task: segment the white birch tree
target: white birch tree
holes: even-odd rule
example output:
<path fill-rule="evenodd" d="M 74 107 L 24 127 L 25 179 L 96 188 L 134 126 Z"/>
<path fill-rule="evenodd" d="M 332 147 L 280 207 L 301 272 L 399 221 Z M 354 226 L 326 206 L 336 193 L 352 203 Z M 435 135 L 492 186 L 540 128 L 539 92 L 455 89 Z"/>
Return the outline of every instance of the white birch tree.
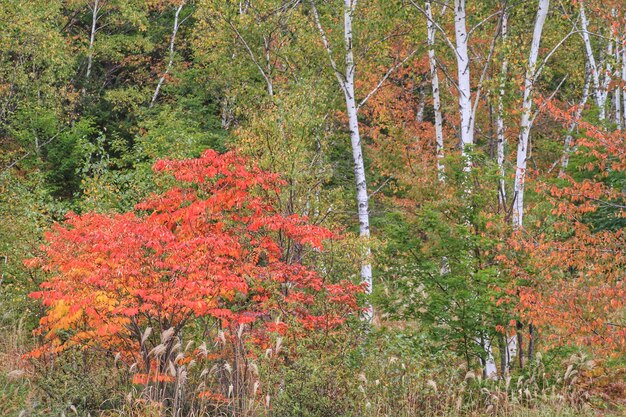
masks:
<path fill-rule="evenodd" d="M 626 111 L 626 109 L 622 109 L 622 88 L 619 84 L 614 87 L 613 95 L 615 112 L 615 121 L 617 130 L 622 130 L 622 111 Z M 619 65 L 621 58 L 623 46 L 620 49 L 620 41 L 617 33 L 615 33 L 615 44 L 614 59 L 617 64 L 615 76 L 619 78 L 620 74 Z M 613 15 L 615 15 L 615 10 L 613 10 Z M 623 75 L 623 67 L 621 72 Z"/>
<path fill-rule="evenodd" d="M 353 166 L 356 184 L 356 195 L 359 225 L 359 232 L 363 247 L 363 251 L 360 274 L 362 282 L 367 286 L 366 293 L 371 294 L 373 287 L 370 234 L 369 207 L 369 199 L 363 153 L 363 149 L 358 120 L 358 113 L 360 109 L 378 90 L 395 70 L 405 63 L 418 49 L 411 51 L 405 58 L 395 65 L 391 66 L 374 88 L 361 100 L 357 102 L 355 94 L 355 77 L 356 69 L 354 57 L 353 26 L 354 15 L 357 5 L 357 0 L 344 0 L 343 7 L 343 41 L 344 51 L 343 55 L 344 65 L 342 71 L 335 60 L 332 47 L 324 29 L 314 0 L 310 0 L 311 7 L 315 23 L 328 57 L 331 68 L 334 73 L 340 88 L 343 94 L 348 121 L 353 160 Z M 365 313 L 365 319 L 370 322 L 373 317 L 373 311 L 370 305 Z"/>
<path fill-rule="evenodd" d="M 505 134 L 504 109 L 504 101 L 506 82 L 508 70 L 508 61 L 506 53 L 503 53 L 500 75 L 500 82 L 498 96 L 496 119 L 496 155 L 500 178 L 499 177 L 498 200 L 501 208 L 506 208 L 505 166 L 504 168 L 506 139 Z M 505 45 L 508 37 L 508 12 L 506 7 L 502 10 L 501 25 L 502 44 Z"/>
<path fill-rule="evenodd" d="M 584 1 L 580 0 L 580 16 L 582 29 L 581 34 L 585 45 L 585 49 L 588 63 L 591 69 L 592 78 L 594 87 L 594 96 L 599 113 L 599 120 L 605 120 L 606 116 L 606 108 L 607 90 L 608 84 L 605 76 L 605 81 L 601 82 L 600 76 L 601 68 L 596 61 L 589 34 L 588 25 L 589 27 L 589 21 L 585 11 Z"/>
<path fill-rule="evenodd" d="M 157 99 L 161 88 L 164 82 L 167 75 L 171 69 L 175 55 L 175 42 L 178 30 L 180 26 L 180 22 L 179 20 L 180 14 L 185 4 L 184 0 L 175 10 L 175 14 L 174 21 L 169 47 L 169 56 L 167 65 L 165 70 L 159 79 L 155 90 L 150 103 L 150 108 L 153 106 Z"/>
<path fill-rule="evenodd" d="M 87 66 L 85 76 L 85 80 L 88 81 L 90 77 L 92 69 L 93 62 L 94 50 L 95 37 L 97 29 L 97 22 L 99 18 L 100 7 L 99 4 L 99 0 L 94 0 L 93 6 L 91 7 L 92 11 L 92 18 L 87 58 Z"/>
<path fill-rule="evenodd" d="M 622 125 L 626 128 L 626 30 L 622 36 L 621 47 L 621 78 L 622 84 L 621 82 L 622 105 L 622 113 L 623 121 Z"/>
<path fill-rule="evenodd" d="M 472 146 L 474 142 L 474 136 L 472 118 L 471 87 L 471 83 L 470 64 L 468 52 L 468 34 L 466 24 L 466 19 L 465 0 L 454 0 L 454 7 L 455 35 L 456 44 L 456 48 L 455 52 L 457 64 L 457 76 L 459 100 L 460 125 L 461 147 L 463 155 L 466 156 L 467 148 Z M 466 170 L 469 170 L 471 163 L 468 158 Z"/>
<path fill-rule="evenodd" d="M 573 138 L 573 134 L 576 129 L 589 96 L 591 75 L 590 70 L 587 70 L 581 98 L 572 121 L 569 126 L 567 134 L 564 141 L 564 147 L 558 176 L 563 177 L 568 166 L 571 149 L 571 145 Z"/>
<path fill-rule="evenodd" d="M 426 13 L 427 23 L 427 29 L 428 51 L 429 62 L 435 121 L 435 135 L 437 162 L 437 169 L 439 181 L 443 180 L 444 167 L 441 161 L 444 156 L 443 118 L 442 120 L 439 80 L 437 69 L 437 63 L 435 55 L 435 40 L 436 30 L 430 1 L 425 1 L 424 8 Z"/>
<path fill-rule="evenodd" d="M 543 28 L 548 14 L 550 4 L 550 0 L 539 0 L 539 5 L 537 13 L 524 83 L 519 142 L 517 148 L 512 217 L 513 229 L 523 228 L 525 182 L 531 123 L 532 100 L 537 73 L 536 69 Z"/>

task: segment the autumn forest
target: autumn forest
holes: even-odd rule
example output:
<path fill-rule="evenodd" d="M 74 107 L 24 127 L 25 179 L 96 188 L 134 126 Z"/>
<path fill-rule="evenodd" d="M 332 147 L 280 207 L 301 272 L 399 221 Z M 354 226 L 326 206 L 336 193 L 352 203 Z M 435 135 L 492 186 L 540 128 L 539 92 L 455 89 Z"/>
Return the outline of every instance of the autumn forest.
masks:
<path fill-rule="evenodd" d="M 0 0 L 0 416 L 200 417 L 375 417 L 450 416 L 553 417 L 626 416 L 626 2 L 619 0 Z"/>

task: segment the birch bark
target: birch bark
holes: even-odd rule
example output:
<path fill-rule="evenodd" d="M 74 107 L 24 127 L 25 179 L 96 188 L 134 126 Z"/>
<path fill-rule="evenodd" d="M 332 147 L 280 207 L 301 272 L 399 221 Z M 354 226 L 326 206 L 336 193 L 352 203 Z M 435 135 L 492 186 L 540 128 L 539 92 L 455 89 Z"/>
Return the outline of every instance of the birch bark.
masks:
<path fill-rule="evenodd" d="M 622 88 L 618 83 L 615 87 L 613 92 L 615 112 L 615 121 L 617 130 L 622 130 L 622 111 L 626 111 L 626 109 L 622 109 L 621 105 L 622 103 Z M 621 57 L 621 51 L 619 38 L 616 32 L 615 37 L 615 46 L 614 59 L 618 66 L 616 69 L 616 76 L 619 77 L 619 64 Z M 623 67 L 622 69 L 622 75 L 623 73 Z"/>
<path fill-rule="evenodd" d="M 505 53 L 502 60 L 500 86 L 498 97 L 498 104 L 496 120 L 497 136 L 497 162 L 500 176 L 499 181 L 498 200 L 501 208 L 506 209 L 505 167 L 504 169 L 506 137 L 505 136 L 504 109 L 504 100 L 506 80 L 508 69 L 508 61 Z M 504 7 L 502 18 L 502 28 L 501 30 L 503 43 L 505 44 L 508 36 L 508 11 Z"/>
<path fill-rule="evenodd" d="M 520 135 L 517 149 L 513 207 L 512 218 L 513 227 L 516 229 L 523 227 L 524 205 L 524 193 L 526 170 L 529 145 L 529 139 L 531 124 L 532 97 L 534 88 L 537 61 L 544 24 L 549 10 L 550 0 L 539 0 L 539 5 L 533 35 L 525 79 L 524 87 L 520 128 Z"/>
<path fill-rule="evenodd" d="M 606 59 L 606 65 L 604 71 L 604 77 L 602 85 L 602 100 L 603 106 L 600 111 L 600 120 L 606 119 L 606 103 L 608 99 L 609 95 L 610 85 L 612 80 L 613 74 L 613 70 L 611 61 L 614 55 L 613 48 L 613 42 L 609 40 L 607 44 Z"/>
<path fill-rule="evenodd" d="M 466 21 L 465 0 L 455 0 L 454 5 L 456 45 L 456 50 L 459 102 L 461 141 L 462 154 L 466 156 L 467 148 L 473 146 L 472 112 L 471 99 L 471 88 L 470 65 L 468 53 L 468 35 L 466 27 Z M 471 167 L 471 161 L 467 160 L 466 171 Z"/>
<path fill-rule="evenodd" d="M 591 70 L 594 88 L 594 95 L 599 112 L 599 119 L 604 120 L 606 116 L 605 107 L 606 96 L 603 91 L 603 85 L 601 85 L 600 80 L 599 68 L 596 62 L 589 35 L 588 28 L 588 19 L 585 10 L 583 0 L 580 3 L 580 14 L 582 30 L 581 36 L 582 36 L 585 46 L 588 62 Z"/>
<path fill-rule="evenodd" d="M 491 379 L 497 379 L 497 368 L 493 354 L 493 350 L 491 342 L 487 337 L 485 340 L 485 350 L 487 355 L 485 363 L 484 371 L 485 373 L 485 377 Z"/>
<path fill-rule="evenodd" d="M 499 173 L 498 190 L 498 199 L 501 209 L 505 212 L 507 206 L 506 199 L 505 168 L 504 164 L 505 160 L 505 151 L 506 143 L 504 113 L 504 101 L 506 82 L 508 70 L 508 59 L 505 51 L 502 61 L 500 75 L 501 76 L 498 95 L 498 103 L 496 120 L 497 138 L 497 161 Z M 505 335 L 506 345 L 502 371 L 503 375 L 509 373 L 511 369 L 512 360 L 515 356 L 517 351 L 517 340 L 515 336 L 509 337 Z M 502 43 L 506 46 L 506 42 L 508 37 L 508 11 L 505 3 L 505 5 L 502 11 L 501 26 Z"/>
<path fill-rule="evenodd" d="M 480 361 L 483 367 L 483 377 L 486 378 L 493 379 L 497 378 L 497 368 L 493 354 L 493 350 L 491 342 L 487 336 L 483 334 L 479 337 L 475 337 L 475 341 L 481 348 L 485 352 L 485 356 L 480 358 Z"/>
<path fill-rule="evenodd" d="M 92 11 L 92 22 L 90 36 L 90 40 L 88 49 L 87 62 L 87 67 L 85 77 L 86 81 L 90 78 L 91 70 L 92 72 L 93 56 L 93 52 L 95 40 L 95 36 L 97 28 L 97 24 L 99 8 L 99 0 L 95 0 L 94 5 Z"/>
<path fill-rule="evenodd" d="M 457 63 L 457 76 L 459 100 L 460 127 L 461 139 L 461 150 L 462 154 L 465 158 L 465 163 L 464 172 L 471 172 L 472 162 L 467 152 L 470 150 L 474 143 L 474 131 L 473 112 L 471 96 L 471 77 L 470 64 L 468 52 L 468 36 L 466 18 L 465 0 L 454 0 L 455 35 L 456 45 L 455 52 Z M 497 369 L 493 355 L 493 350 L 490 340 L 485 335 L 481 335 L 479 339 L 482 347 L 485 351 L 484 366 L 483 370 L 485 377 L 492 378 L 497 377 Z M 471 193 L 471 187 L 467 186 L 466 193 Z M 478 101 L 478 92 L 476 99 Z"/>
<path fill-rule="evenodd" d="M 416 121 L 420 123 L 424 121 L 425 99 L 426 94 L 425 93 L 424 89 L 421 85 L 417 87 L 418 99 L 418 104 L 416 114 Z"/>
<path fill-rule="evenodd" d="M 622 98 L 622 110 L 623 124 L 626 128 L 626 31 L 622 38 L 621 47 L 622 45 L 621 52 L 621 60 L 622 70 L 621 74 L 622 82 L 621 88 Z"/>
<path fill-rule="evenodd" d="M 562 178 L 565 174 L 569 162 L 569 158 L 571 151 L 571 143 L 573 139 L 573 133 L 577 127 L 589 95 L 590 83 L 591 76 L 590 71 L 587 71 L 581 99 L 579 103 L 573 120 L 568 129 L 568 132 L 564 142 L 563 156 L 561 160 L 561 165 L 558 176 Z"/>
<path fill-rule="evenodd" d="M 433 99 L 433 103 L 435 120 L 435 135 L 436 145 L 437 167 L 439 181 L 443 181 L 444 166 L 441 161 L 444 155 L 443 123 L 441 109 L 440 91 L 436 60 L 434 47 L 435 43 L 435 36 L 436 30 L 433 18 L 432 10 L 430 1 L 425 1 L 425 9 L 427 16 L 427 29 L 428 51 Z"/>
<path fill-rule="evenodd" d="M 356 5 L 356 0 L 344 0 L 344 32 L 345 54 L 345 73 L 344 94 L 349 122 L 349 126 L 356 184 L 359 225 L 360 236 L 364 244 L 364 259 L 361 265 L 361 281 L 367 284 L 367 293 L 370 294 L 372 290 L 372 268 L 370 260 L 371 250 L 369 240 L 370 236 L 369 213 L 369 203 L 361 139 L 358 122 L 358 110 L 355 98 L 354 87 L 355 65 L 354 66 L 352 23 L 353 15 Z M 366 319 L 371 320 L 372 316 L 372 311 L 370 306 Z"/>
<path fill-rule="evenodd" d="M 164 82 L 167 75 L 171 69 L 173 62 L 175 54 L 175 50 L 174 49 L 176 36 L 180 25 L 179 20 L 180 13 L 185 3 L 186 2 L 181 2 L 181 4 L 176 8 L 173 28 L 170 41 L 169 50 L 169 58 L 167 66 L 165 71 L 160 77 L 156 88 L 151 100 L 149 108 L 152 108 L 159 94 L 161 88 Z"/>
<path fill-rule="evenodd" d="M 344 0 L 344 60 L 345 66 L 344 70 L 340 71 L 333 57 L 333 53 L 329 42 L 320 20 L 314 0 L 310 0 L 315 22 L 328 56 L 333 71 L 344 96 L 346 110 L 348 117 L 350 136 L 353 158 L 353 167 L 355 175 L 360 238 L 363 244 L 363 258 L 360 273 L 362 283 L 366 284 L 366 293 L 371 294 L 373 287 L 371 257 L 369 214 L 369 200 L 361 140 L 358 121 L 358 111 L 361 105 L 374 93 L 376 89 L 369 93 L 364 100 L 357 104 L 354 91 L 355 69 L 353 46 L 353 37 L 352 26 L 353 16 L 358 0 Z M 364 314 L 366 320 L 371 321 L 373 317 L 373 310 L 370 304 Z"/>

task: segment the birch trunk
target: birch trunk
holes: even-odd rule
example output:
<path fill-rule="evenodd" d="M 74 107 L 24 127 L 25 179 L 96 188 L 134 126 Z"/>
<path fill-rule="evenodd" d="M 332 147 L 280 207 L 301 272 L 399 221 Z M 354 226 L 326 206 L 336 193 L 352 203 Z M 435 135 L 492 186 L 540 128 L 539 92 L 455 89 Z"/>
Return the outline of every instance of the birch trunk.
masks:
<path fill-rule="evenodd" d="M 506 143 L 504 113 L 504 101 L 506 82 L 508 70 L 508 60 L 505 52 L 502 61 L 500 78 L 501 77 L 498 95 L 498 104 L 496 120 L 496 127 L 497 147 L 496 151 L 499 174 L 498 195 L 499 206 L 505 213 L 507 205 L 505 176 L 506 178 L 505 161 L 505 151 Z M 515 357 L 517 349 L 517 337 L 505 337 L 506 343 L 505 355 L 502 361 L 504 365 L 502 371 L 503 375 L 509 374 L 512 367 L 512 362 Z M 501 26 L 501 32 L 503 44 L 505 44 L 508 37 L 508 12 L 505 4 L 502 13 Z"/>
<path fill-rule="evenodd" d="M 360 274 L 362 283 L 366 283 L 366 293 L 371 294 L 373 286 L 372 277 L 370 232 L 369 219 L 369 201 L 360 133 L 358 121 L 358 111 L 363 101 L 357 104 L 354 91 L 355 67 L 353 51 L 353 43 L 352 22 L 357 0 L 344 0 L 344 24 L 345 68 L 341 73 L 334 59 L 331 47 L 325 32 L 322 26 L 314 0 L 310 0 L 315 23 L 318 29 L 332 68 L 344 96 L 348 118 L 355 176 L 360 237 L 363 244 L 363 257 Z M 364 316 L 367 321 L 371 321 L 373 317 L 373 310 L 369 304 Z M 368 96 L 375 93 L 374 89 Z"/>
<path fill-rule="evenodd" d="M 487 356 L 486 358 L 484 371 L 485 373 L 485 377 L 491 379 L 497 379 L 497 368 L 493 354 L 493 350 L 492 345 L 489 339 L 485 338 L 485 349 Z"/>
<path fill-rule="evenodd" d="M 502 60 L 499 91 L 498 98 L 498 106 L 496 119 L 497 139 L 497 161 L 499 172 L 498 200 L 499 204 L 503 211 L 506 211 L 506 191 L 505 178 L 506 174 L 504 165 L 505 159 L 505 148 L 506 144 L 504 114 L 504 99 L 507 75 L 508 71 L 508 60 L 505 52 Z M 504 336 L 506 341 L 505 354 L 502 360 L 503 364 L 502 375 L 509 374 L 517 351 L 517 339 L 515 336 L 511 337 Z M 508 37 L 508 12 L 505 5 L 502 13 L 501 28 L 501 32 L 503 44 L 505 44 Z"/>
<path fill-rule="evenodd" d="M 426 94 L 425 93 L 424 89 L 421 85 L 417 87 L 418 99 L 418 104 L 416 114 L 416 121 L 420 123 L 424 121 L 425 99 Z"/>
<path fill-rule="evenodd" d="M 603 87 L 600 82 L 600 78 L 599 69 L 595 59 L 588 31 L 588 19 L 586 15 L 583 0 L 580 3 L 580 13 L 582 30 L 581 34 L 584 42 L 589 65 L 590 64 L 594 88 L 594 95 L 599 112 L 599 119 L 604 120 L 606 116 L 605 111 L 605 104 L 606 98 L 603 91 Z"/>
<path fill-rule="evenodd" d="M 465 165 L 464 170 L 467 174 L 471 171 L 472 163 L 471 159 L 468 154 L 474 143 L 474 132 L 473 113 L 471 95 L 471 77 L 470 64 L 468 52 L 468 34 L 466 24 L 466 19 L 465 0 L 454 0 L 455 39 L 456 43 L 455 52 L 457 63 L 457 76 L 459 101 L 461 151 L 462 155 L 465 159 Z M 497 378 L 497 369 L 490 340 L 483 334 L 478 339 L 481 346 L 485 353 L 485 356 L 482 363 L 484 376 L 488 378 Z M 471 193 L 471 186 L 468 185 L 465 191 L 467 194 Z"/>
<path fill-rule="evenodd" d="M 468 36 L 466 26 L 466 21 L 465 0 L 455 0 L 454 4 L 455 24 L 456 50 L 457 67 L 459 103 L 461 141 L 462 156 L 466 156 L 467 147 L 473 146 L 472 112 L 471 103 L 471 88 L 470 65 L 468 53 Z M 468 158 L 466 170 L 469 170 L 471 163 Z"/>
<path fill-rule="evenodd" d="M 613 49 L 613 42 L 609 40 L 607 45 L 606 62 L 606 66 L 604 70 L 604 78 L 602 86 L 602 100 L 603 106 L 600 111 L 600 120 L 606 119 L 606 111 L 605 107 L 609 96 L 610 84 L 612 80 L 613 74 L 613 70 L 611 62 L 614 54 Z"/>
<path fill-rule="evenodd" d="M 619 84 L 615 86 L 614 93 L 615 121 L 617 130 L 622 130 L 622 111 L 626 111 L 626 109 L 621 109 L 622 99 L 622 88 Z M 615 39 L 615 51 L 614 55 L 615 61 L 619 65 L 621 54 L 620 44 L 618 36 L 616 34 Z M 616 67 L 616 76 L 619 76 L 619 71 Z M 623 67 L 622 69 L 622 75 L 623 73 Z"/>
<path fill-rule="evenodd" d="M 621 74 L 622 82 L 621 88 L 622 100 L 622 108 L 623 124 L 626 128 L 626 32 L 622 40 L 621 58 L 622 70 Z"/>
<path fill-rule="evenodd" d="M 369 295 L 372 290 L 372 269 L 370 261 L 371 251 L 369 240 L 370 236 L 369 215 L 367 187 L 361 139 L 358 122 L 358 113 L 357 104 L 355 99 L 354 86 L 355 69 L 353 51 L 352 19 L 356 4 L 356 0 L 344 0 L 344 32 L 345 54 L 345 72 L 344 93 L 348 118 L 356 184 L 359 225 L 360 236 L 364 244 L 364 259 L 361 266 L 361 280 L 368 285 L 366 291 Z M 370 306 L 366 314 L 368 320 L 372 320 L 372 311 Z"/>
<path fill-rule="evenodd" d="M 444 167 L 441 161 L 444 156 L 443 125 L 441 107 L 439 81 L 438 77 L 437 66 L 434 47 L 435 43 L 435 32 L 436 30 L 433 18 L 432 10 L 430 1 L 425 1 L 425 9 L 427 16 L 428 44 L 428 55 L 429 59 L 434 111 L 435 121 L 435 137 L 436 145 L 437 167 L 439 181 L 443 181 L 443 177 Z"/>
<path fill-rule="evenodd" d="M 518 322 L 517 328 L 516 337 L 515 335 L 517 342 L 517 353 L 518 365 L 521 370 L 524 366 L 524 361 L 523 340 L 523 332 L 522 334 L 523 326 L 519 323 Z"/>
<path fill-rule="evenodd" d="M 528 351 L 527 355 L 529 364 L 532 360 L 534 355 L 534 348 L 536 340 L 535 326 L 531 323 L 529 325 L 529 334 Z"/>
<path fill-rule="evenodd" d="M 496 119 L 497 137 L 497 162 L 500 176 L 499 181 L 498 199 L 500 206 L 504 211 L 506 207 L 505 168 L 504 169 L 505 153 L 505 147 L 506 141 L 505 134 L 504 111 L 504 100 L 506 79 L 508 70 L 508 61 L 505 53 L 502 61 L 500 86 L 498 97 L 498 106 Z M 505 7 L 502 13 L 502 28 L 501 30 L 503 43 L 506 43 L 508 32 L 508 13 Z"/>
<path fill-rule="evenodd" d="M 590 71 L 587 71 L 581 99 L 571 124 L 570 124 L 567 135 L 564 142 L 563 156 L 561 161 L 561 165 L 558 176 L 562 178 L 564 175 L 568 165 L 571 148 L 571 143 L 573 139 L 573 134 L 578 125 L 578 122 L 581 117 L 589 95 L 590 82 L 591 76 Z"/>
<path fill-rule="evenodd" d="M 475 341 L 481 348 L 485 353 L 485 357 L 480 359 L 481 363 L 483 367 L 483 377 L 486 378 L 493 379 L 497 378 L 497 368 L 493 354 L 493 349 L 489 338 L 484 335 L 479 336 L 481 337 L 476 337 Z"/>
<path fill-rule="evenodd" d="M 615 123 L 618 130 L 622 130 L 622 93 L 621 95 L 622 90 L 620 86 L 616 86 L 613 95 L 613 99 L 615 103 Z"/>
<path fill-rule="evenodd" d="M 532 96 L 536 79 L 536 71 L 537 61 L 543 28 L 549 11 L 550 0 L 539 0 L 537 15 L 534 28 L 533 35 L 525 79 L 523 97 L 519 139 L 516 158 L 516 169 L 514 187 L 514 193 L 512 219 L 512 225 L 514 229 L 521 229 L 523 226 L 524 208 L 524 198 L 526 170 L 529 147 L 529 140 L 531 125 Z M 517 350 L 521 369 L 524 365 L 522 347 L 521 332 L 518 331 Z"/>
<path fill-rule="evenodd" d="M 85 77 L 86 81 L 90 78 L 91 70 L 92 72 L 93 56 L 93 50 L 95 41 L 95 37 L 97 26 L 98 15 L 99 9 L 99 0 L 95 0 L 92 12 L 92 22 L 90 36 L 90 40 L 88 49 L 87 62 L 87 67 Z"/>
<path fill-rule="evenodd" d="M 621 95 L 621 88 L 620 86 L 616 86 L 614 93 L 615 118 L 615 121 L 617 130 L 622 130 L 622 122 Z"/>
<path fill-rule="evenodd" d="M 517 354 L 517 335 L 513 334 L 507 338 L 507 348 L 506 367 L 505 372 L 509 373 L 511 369 Z"/>
<path fill-rule="evenodd" d="M 361 263 L 361 280 L 366 286 L 366 293 L 371 294 L 373 287 L 371 259 L 371 250 L 369 216 L 369 196 L 367 192 L 367 186 L 361 138 L 358 121 L 358 111 L 378 90 L 393 72 L 402 65 L 416 53 L 418 49 L 413 50 L 401 61 L 395 65 L 391 66 L 375 87 L 361 100 L 357 103 L 355 95 L 355 67 L 353 47 L 353 31 L 352 27 L 353 17 L 357 4 L 357 0 L 344 0 L 344 44 L 345 50 L 343 71 L 340 71 L 334 58 L 332 49 L 322 25 L 314 0 L 310 0 L 314 20 L 329 59 L 330 64 L 340 87 L 344 95 L 346 110 L 348 117 L 356 185 L 360 237 L 363 247 L 363 257 Z M 371 321 L 373 317 L 373 309 L 369 304 L 364 316 L 367 321 Z"/>
<path fill-rule="evenodd" d="M 182 9 L 185 3 L 181 1 L 181 4 L 176 8 L 173 28 L 170 41 L 169 50 L 169 58 L 167 66 L 165 71 L 159 79 L 157 86 L 151 100 L 149 108 L 152 108 L 159 94 L 161 88 L 164 82 L 167 75 L 171 69 L 173 63 L 175 52 L 174 48 L 176 36 L 180 25 L 179 22 L 179 16 Z"/>
<path fill-rule="evenodd" d="M 513 208 L 512 219 L 513 227 L 516 229 L 523 227 L 524 203 L 524 191 L 530 132 L 531 124 L 532 95 L 534 88 L 537 61 L 543 28 L 546 20 L 549 9 L 550 0 L 539 0 L 539 6 L 533 33 L 533 36 L 524 85 L 521 121 L 520 126 L 520 136 L 517 150 Z"/>

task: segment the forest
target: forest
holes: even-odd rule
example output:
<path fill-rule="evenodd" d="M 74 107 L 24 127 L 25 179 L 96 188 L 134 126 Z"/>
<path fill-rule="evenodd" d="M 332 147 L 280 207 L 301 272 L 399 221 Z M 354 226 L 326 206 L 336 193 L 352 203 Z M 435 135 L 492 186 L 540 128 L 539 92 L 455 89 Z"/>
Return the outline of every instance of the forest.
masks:
<path fill-rule="evenodd" d="M 0 416 L 200 417 L 386 417 L 485 416 L 517 417 L 626 416 L 626 2 L 617 0 L 0 0 Z"/>

